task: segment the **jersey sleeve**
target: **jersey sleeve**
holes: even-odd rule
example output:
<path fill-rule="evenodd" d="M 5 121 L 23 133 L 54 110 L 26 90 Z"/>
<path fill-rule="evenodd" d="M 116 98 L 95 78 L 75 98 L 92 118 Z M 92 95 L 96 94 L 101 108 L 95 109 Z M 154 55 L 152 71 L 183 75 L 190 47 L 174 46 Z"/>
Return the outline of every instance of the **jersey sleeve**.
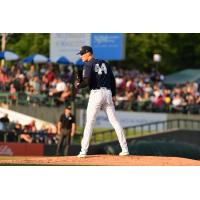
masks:
<path fill-rule="evenodd" d="M 90 64 L 86 63 L 83 68 L 83 78 L 90 78 L 91 71 L 92 67 L 92 64 Z"/>
<path fill-rule="evenodd" d="M 112 96 L 116 96 L 116 83 L 114 75 L 111 68 L 109 66 L 110 72 L 111 82 L 111 86 Z"/>

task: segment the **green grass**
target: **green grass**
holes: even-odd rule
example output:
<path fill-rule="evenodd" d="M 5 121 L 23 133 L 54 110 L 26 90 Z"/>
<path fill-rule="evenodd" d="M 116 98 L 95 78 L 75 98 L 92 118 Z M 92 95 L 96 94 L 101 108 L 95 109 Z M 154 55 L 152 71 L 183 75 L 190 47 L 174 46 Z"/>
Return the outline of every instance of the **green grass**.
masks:
<path fill-rule="evenodd" d="M 103 133 L 100 132 L 111 130 L 112 129 L 100 128 L 94 128 L 93 130 L 93 134 L 91 140 L 91 144 L 99 143 L 104 142 L 117 140 L 117 136 L 115 132 L 116 131 L 110 131 L 103 134 Z M 154 132 L 146 131 L 137 130 L 129 129 L 125 129 L 126 138 L 130 138 L 135 137 L 144 136 L 152 134 Z M 78 129 L 77 129 L 80 134 L 74 137 L 74 141 L 72 141 L 76 144 L 80 144 L 82 137 L 83 129 L 85 128 L 78 127 Z"/>
<path fill-rule="evenodd" d="M 153 133 L 154 132 L 147 131 L 143 131 L 143 132 L 135 130 L 137 131 L 134 131 L 129 129 L 128 131 L 125 131 L 127 137 L 136 137 L 149 135 Z"/>
<path fill-rule="evenodd" d="M 80 144 L 81 140 L 83 135 L 84 127 L 77 127 L 77 130 L 78 134 L 74 136 L 73 143 L 76 144 Z M 103 128 L 94 128 L 93 131 L 93 135 L 91 141 L 92 141 L 95 134 L 97 132 L 106 131 L 111 129 Z M 100 142 L 100 141 L 102 142 L 104 141 L 100 138 L 102 137 L 104 137 L 99 135 L 96 137 L 100 139 L 97 140 Z"/>
<path fill-rule="evenodd" d="M 97 143 L 101 142 L 112 141 L 117 140 L 117 136 L 115 132 L 113 131 L 112 133 L 110 132 L 103 134 L 99 134 L 95 136 L 95 135 L 92 136 L 91 143 Z M 147 132 L 147 131 L 142 133 L 138 131 L 134 132 L 136 131 L 132 131 L 130 130 L 126 132 L 126 138 L 138 137 L 141 136 L 150 135 L 151 133 L 152 132 Z"/>

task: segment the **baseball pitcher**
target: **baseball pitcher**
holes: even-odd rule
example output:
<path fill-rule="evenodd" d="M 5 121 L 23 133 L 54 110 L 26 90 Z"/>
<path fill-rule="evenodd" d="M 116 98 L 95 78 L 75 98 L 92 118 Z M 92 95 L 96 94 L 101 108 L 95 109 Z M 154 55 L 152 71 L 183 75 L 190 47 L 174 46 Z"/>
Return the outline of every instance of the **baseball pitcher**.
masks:
<path fill-rule="evenodd" d="M 78 88 L 82 88 L 88 86 L 89 86 L 91 90 L 88 103 L 86 117 L 86 123 L 81 144 L 81 150 L 78 156 L 80 158 L 86 157 L 89 146 L 89 144 L 96 118 L 98 112 L 102 109 L 106 112 L 109 121 L 115 130 L 121 147 L 122 151 L 119 155 L 121 156 L 125 156 L 129 155 L 128 148 L 124 132 L 119 122 L 116 117 L 114 105 L 116 90 L 115 79 L 112 71 L 109 65 L 103 60 L 98 60 L 93 57 L 93 49 L 89 46 L 83 46 L 78 54 L 80 54 L 81 59 L 85 63 L 83 67 L 83 77 L 82 81 L 77 81 L 75 86 Z"/>

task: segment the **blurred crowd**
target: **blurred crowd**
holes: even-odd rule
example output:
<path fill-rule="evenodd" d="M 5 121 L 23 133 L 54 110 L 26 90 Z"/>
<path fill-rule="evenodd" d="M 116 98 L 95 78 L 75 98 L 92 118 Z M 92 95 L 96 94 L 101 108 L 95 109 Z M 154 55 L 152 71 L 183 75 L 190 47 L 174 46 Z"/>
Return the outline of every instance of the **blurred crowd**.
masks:
<path fill-rule="evenodd" d="M 57 144 L 58 139 L 57 130 L 57 126 L 51 125 L 45 125 L 38 129 L 36 125 L 36 124 L 35 120 L 31 120 L 30 123 L 23 125 L 19 122 L 18 121 L 16 122 L 10 121 L 8 114 L 6 114 L 0 118 L 0 141 L 4 141 L 5 139 L 5 132 L 6 134 L 6 141 L 13 142 L 17 142 L 36 143 Z"/>
<path fill-rule="evenodd" d="M 28 67 L 24 67 L 23 65 L 13 65 L 12 67 L 8 68 L 0 66 L 0 91 L 9 93 L 9 98 L 13 104 L 18 99 L 24 99 L 24 103 L 44 104 L 50 100 L 53 104 L 58 105 L 63 104 L 71 95 L 71 91 L 70 84 L 72 77 L 72 69 L 69 67 L 60 66 L 57 70 L 53 70 L 53 64 L 37 65 L 38 66 L 34 65 L 34 64 Z"/>
<path fill-rule="evenodd" d="M 199 85 L 195 82 L 189 83 L 189 82 L 182 85 L 168 86 L 164 83 L 164 77 L 160 72 L 153 68 L 150 73 L 141 72 L 137 70 L 127 70 L 123 68 L 119 68 L 113 67 L 113 71 L 116 79 L 117 93 L 116 109 L 121 110 L 155 112 L 170 112 L 191 113 L 196 114 L 200 113 L 200 100 Z M 54 66 L 52 64 L 36 65 L 32 64 L 31 66 L 25 67 L 22 65 L 14 65 L 8 68 L 0 66 L 0 91 L 9 93 L 9 98 L 14 104 L 17 99 L 24 100 L 26 103 L 39 104 L 43 105 L 48 104 L 56 106 L 62 105 L 66 103 L 70 103 L 72 100 L 72 86 L 73 72 L 71 66 L 62 66 L 64 65 Z M 86 100 L 89 95 L 78 92 L 77 95 L 78 99 Z M 80 104 L 81 106 L 85 106 L 84 104 Z"/>
<path fill-rule="evenodd" d="M 136 70 L 129 71 L 121 69 L 115 70 L 114 71 L 116 79 L 117 93 L 117 109 L 138 111 L 155 112 L 189 113 L 196 114 L 200 114 L 200 96 L 199 87 L 198 83 L 194 82 L 190 83 L 188 82 L 184 84 L 180 85 L 172 86 L 168 86 L 164 84 L 164 76 L 156 70 L 154 69 L 149 73 L 142 73 Z"/>

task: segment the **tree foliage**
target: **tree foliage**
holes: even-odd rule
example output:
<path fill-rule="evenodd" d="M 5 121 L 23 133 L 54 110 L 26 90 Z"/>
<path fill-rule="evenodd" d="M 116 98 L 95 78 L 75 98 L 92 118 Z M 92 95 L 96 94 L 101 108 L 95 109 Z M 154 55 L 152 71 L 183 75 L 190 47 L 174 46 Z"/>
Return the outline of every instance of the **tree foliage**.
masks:
<path fill-rule="evenodd" d="M 15 52 L 21 56 L 22 58 L 30 55 L 38 53 L 43 54 L 47 56 L 49 55 L 49 34 L 43 33 L 45 34 L 33 33 L 26 33 L 24 34 L 10 34 L 8 35 L 7 44 L 7 49 Z"/>
<path fill-rule="evenodd" d="M 187 68 L 200 68 L 200 34 L 182 33 L 126 33 L 126 58 L 122 61 L 114 61 L 112 62 L 115 66 L 132 69 L 134 68 L 138 69 L 142 71 L 150 71 L 154 67 L 157 65 L 153 62 L 153 54 L 158 53 L 162 55 L 162 59 L 158 66 L 159 71 L 165 74 L 171 73 L 175 71 L 180 70 Z M 45 33 L 28 33 L 22 34 L 18 33 L 16 34 L 9 34 L 7 40 L 7 49 L 16 52 L 22 58 L 35 53 L 40 53 L 49 56 L 49 34 Z"/>
<path fill-rule="evenodd" d="M 126 59 L 123 61 L 125 66 L 129 68 L 133 68 L 134 67 L 143 70 L 149 70 L 157 65 L 153 61 L 153 53 L 159 53 L 162 57 L 162 61 L 160 62 L 158 67 L 161 72 L 166 73 L 170 73 L 175 71 L 184 69 L 189 68 L 200 68 L 200 34 L 191 34 L 187 33 L 183 34 L 181 33 L 177 34 L 173 33 L 145 33 L 143 34 L 126 34 Z"/>

